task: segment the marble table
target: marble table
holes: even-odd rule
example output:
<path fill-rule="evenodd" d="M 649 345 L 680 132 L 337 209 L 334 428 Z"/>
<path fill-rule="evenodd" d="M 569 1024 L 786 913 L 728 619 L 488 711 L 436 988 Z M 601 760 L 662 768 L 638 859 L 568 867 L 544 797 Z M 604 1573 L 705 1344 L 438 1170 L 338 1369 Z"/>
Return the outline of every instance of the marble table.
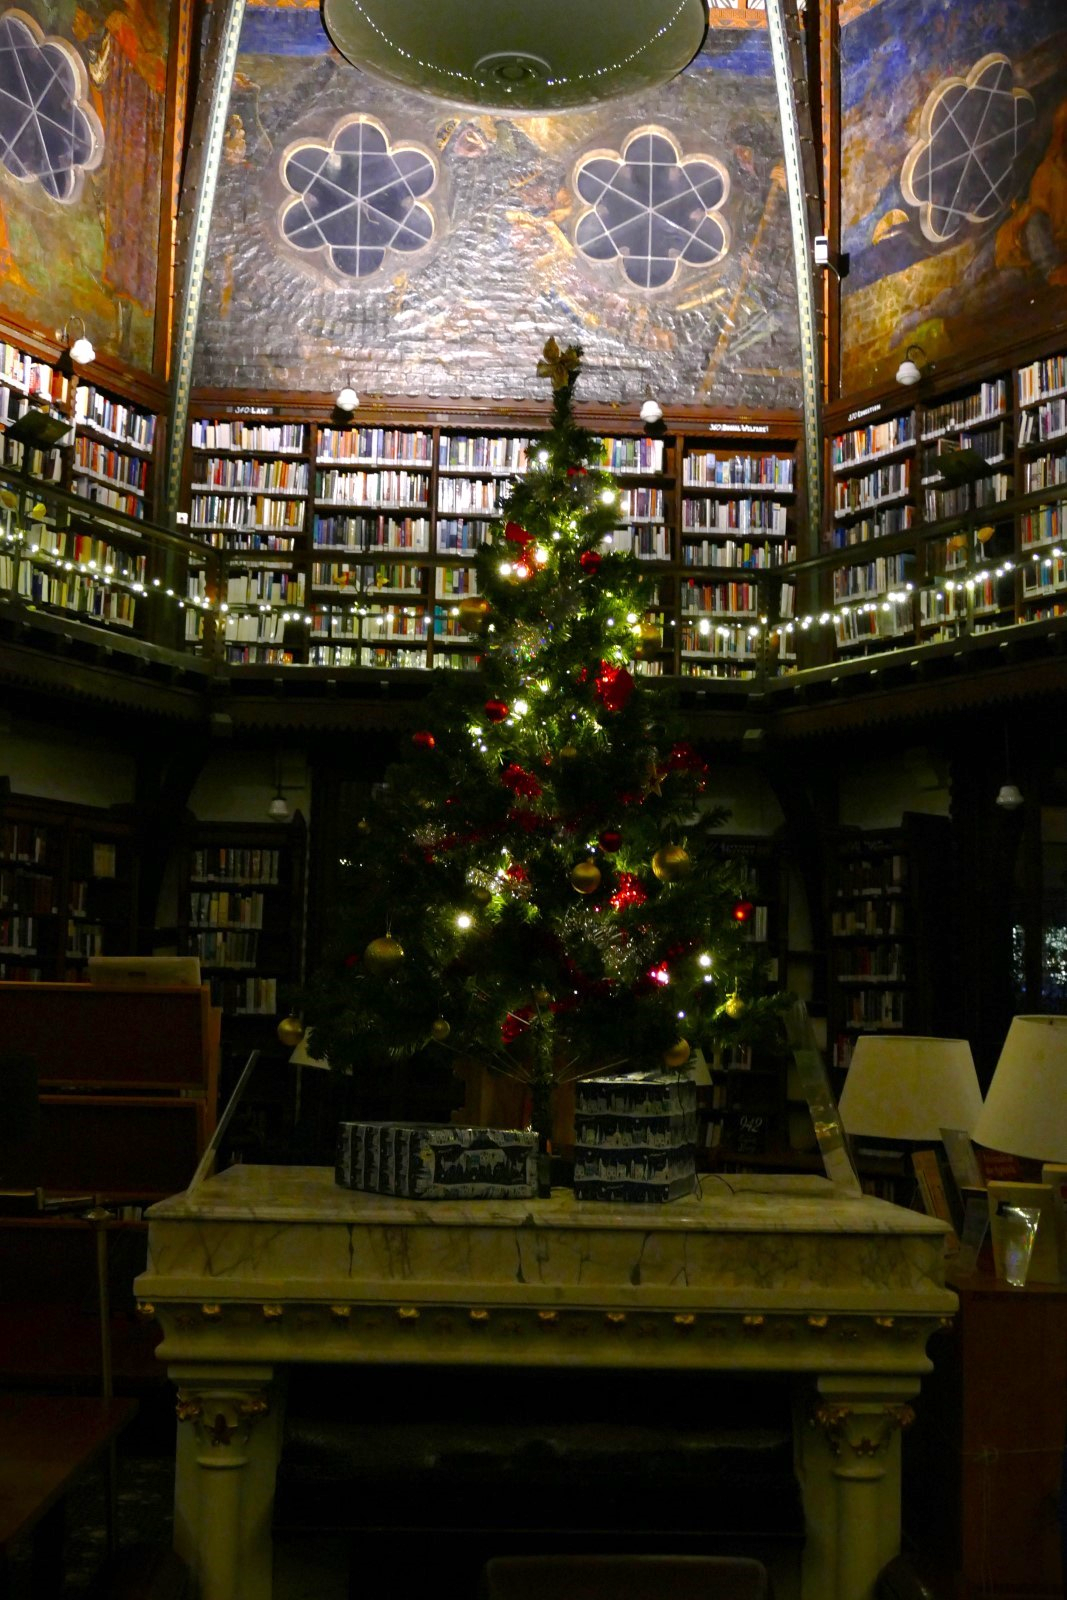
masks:
<path fill-rule="evenodd" d="M 179 1391 L 175 1545 L 197 1574 L 201 1600 L 270 1600 L 270 1519 L 287 1369 L 293 1363 L 529 1365 L 793 1374 L 794 1432 L 806 1523 L 801 1600 L 871 1600 L 876 1574 L 899 1548 L 901 1431 L 911 1419 L 930 1333 L 955 1310 L 956 1298 L 944 1285 L 942 1224 L 867 1196 L 844 1194 L 822 1178 L 742 1175 L 703 1178 L 700 1197 L 659 1206 L 615 1206 L 577 1201 L 565 1190 L 543 1201 L 417 1202 L 340 1190 L 329 1169 L 237 1166 L 149 1210 L 148 1266 L 135 1285 L 141 1315 L 158 1319 L 164 1334 L 158 1353 Z"/>

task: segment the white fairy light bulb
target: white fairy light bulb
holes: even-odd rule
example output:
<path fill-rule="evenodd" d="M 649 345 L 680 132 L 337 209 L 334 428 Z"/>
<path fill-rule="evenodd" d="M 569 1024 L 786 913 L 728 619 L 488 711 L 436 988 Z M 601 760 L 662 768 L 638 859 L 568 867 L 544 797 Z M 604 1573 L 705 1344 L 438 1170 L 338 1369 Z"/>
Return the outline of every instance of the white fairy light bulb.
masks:
<path fill-rule="evenodd" d="M 455 922 L 456 927 L 462 931 L 467 931 L 473 926 L 473 918 L 469 913 L 463 912 L 456 915 Z"/>

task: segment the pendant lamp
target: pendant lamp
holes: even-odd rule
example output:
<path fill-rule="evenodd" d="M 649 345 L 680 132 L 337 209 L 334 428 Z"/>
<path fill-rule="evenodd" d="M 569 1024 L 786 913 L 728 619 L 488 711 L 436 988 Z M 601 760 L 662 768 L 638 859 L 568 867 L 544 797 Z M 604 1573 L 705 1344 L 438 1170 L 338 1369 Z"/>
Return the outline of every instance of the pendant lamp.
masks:
<path fill-rule="evenodd" d="M 396 86 L 474 108 L 543 113 L 584 107 L 659 85 L 678 74 L 699 51 L 707 26 L 706 0 L 571 0 L 541 0 L 535 4 L 507 0 L 323 0 L 323 19 L 333 44 L 355 66 Z"/>

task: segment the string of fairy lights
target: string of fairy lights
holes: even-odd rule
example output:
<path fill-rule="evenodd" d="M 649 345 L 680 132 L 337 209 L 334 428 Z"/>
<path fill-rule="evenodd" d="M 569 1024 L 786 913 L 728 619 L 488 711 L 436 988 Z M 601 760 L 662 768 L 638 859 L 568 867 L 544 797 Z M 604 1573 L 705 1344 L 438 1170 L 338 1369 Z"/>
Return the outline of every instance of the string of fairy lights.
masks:
<path fill-rule="evenodd" d="M 1038 584 L 1027 588 L 1028 599 L 1067 595 L 1067 551 L 1058 543 L 1043 541 L 1023 564 L 1006 557 L 994 563 L 980 557 L 975 565 L 964 563 L 920 583 L 909 582 L 836 600 L 832 606 L 797 617 L 774 617 L 756 608 L 740 619 L 734 607 L 732 618 L 684 605 L 679 618 L 666 619 L 665 626 L 692 629 L 692 640 L 709 641 L 708 645 L 687 641 L 682 652 L 691 658 L 706 654 L 753 663 L 767 645 L 777 645 L 780 656 L 791 657 L 797 637 L 830 628 L 840 635 L 850 628 L 850 619 L 890 619 L 889 633 L 903 633 L 913 625 L 896 610 L 924 597 L 948 608 L 942 615 L 933 609 L 921 619 L 926 626 L 964 621 L 967 609 L 993 584 L 1025 569 L 1031 560 L 1037 567 Z M 430 626 L 429 607 L 391 600 L 380 605 L 368 604 L 368 591 L 360 589 L 360 598 L 348 600 L 343 586 L 310 610 L 287 599 L 256 599 L 240 602 L 191 591 L 183 595 L 156 576 L 146 580 L 134 566 L 123 566 L 120 550 L 112 550 L 113 559 L 71 559 L 62 548 L 49 548 L 48 537 L 64 540 L 67 533 L 55 531 L 43 502 L 37 502 L 28 515 L 29 528 L 13 527 L 7 491 L 3 493 L 9 525 L 0 531 L 0 547 L 35 566 L 138 598 L 150 593 L 182 610 L 216 618 L 226 628 L 237 627 L 241 616 L 269 617 L 282 625 L 317 626 L 316 609 L 347 609 L 350 616 L 373 621 L 382 640 L 419 642 L 417 631 L 395 630 L 396 618 L 415 618 L 424 630 Z M 772 569 L 749 567 L 723 568 L 720 580 L 713 566 L 701 579 L 705 587 L 722 583 L 781 584 L 788 594 L 793 586 L 788 562 Z M 443 637 L 445 644 L 477 644 L 477 635 L 458 632 Z M 502 562 L 501 574 L 522 580 L 521 562 Z M 460 604 L 444 602 L 433 607 L 453 619 L 461 618 Z M 317 635 L 337 643 L 353 637 L 342 630 Z M 535 549 L 531 558 L 539 565 L 548 559 L 547 550 Z M 1003 608 L 997 600 L 981 603 L 983 613 Z M 852 558 L 840 571 L 863 565 L 851 547 Z M 856 634 L 854 642 L 878 635 L 871 630 Z M 656 600 L 649 607 L 650 616 L 663 609 Z M 248 566 L 255 566 L 256 552 L 249 552 Z M 611 502 L 613 491 L 604 491 L 605 504 Z M 374 634 L 363 636 L 363 643 L 374 643 Z M 97 533 L 92 538 L 109 548 Z M 626 619 L 636 629 L 639 619 Z"/>

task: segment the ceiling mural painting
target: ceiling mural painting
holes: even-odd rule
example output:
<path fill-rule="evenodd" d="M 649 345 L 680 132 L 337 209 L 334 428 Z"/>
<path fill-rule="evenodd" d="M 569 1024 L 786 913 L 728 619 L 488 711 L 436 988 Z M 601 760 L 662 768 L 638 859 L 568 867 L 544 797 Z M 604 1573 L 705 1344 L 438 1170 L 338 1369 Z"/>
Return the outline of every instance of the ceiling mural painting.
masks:
<path fill-rule="evenodd" d="M 5 308 L 48 330 L 58 330 L 76 313 L 97 347 L 146 372 L 152 370 L 164 136 L 169 16 L 169 0 L 28 0 L 27 9 L 8 8 L 0 19 L 0 274 Z"/>
<path fill-rule="evenodd" d="M 797 407 L 800 393 L 796 299 L 772 64 L 765 25 L 713 27 L 692 67 L 669 84 L 608 105 L 553 116 L 471 112 L 372 79 L 339 57 L 310 7 L 251 4 L 246 12 L 207 265 L 195 378 L 199 385 L 332 390 L 342 374 L 361 394 L 544 399 L 533 373 L 547 332 L 584 346 L 587 398 L 630 403 L 652 385 L 680 403 Z M 360 155 L 345 145 L 355 127 L 380 130 L 381 145 Z M 383 164 L 403 150 L 412 170 L 387 176 Z"/>
<path fill-rule="evenodd" d="M 842 244 L 851 266 L 841 290 L 842 388 L 847 394 L 890 379 L 908 344 L 918 344 L 928 362 L 993 351 L 1003 338 L 1001 317 L 1010 313 L 1018 336 L 1039 335 L 1067 313 L 1067 20 L 1060 0 L 1033 0 L 1021 9 L 978 0 L 964 9 L 945 0 L 846 0 L 842 7 Z"/>

